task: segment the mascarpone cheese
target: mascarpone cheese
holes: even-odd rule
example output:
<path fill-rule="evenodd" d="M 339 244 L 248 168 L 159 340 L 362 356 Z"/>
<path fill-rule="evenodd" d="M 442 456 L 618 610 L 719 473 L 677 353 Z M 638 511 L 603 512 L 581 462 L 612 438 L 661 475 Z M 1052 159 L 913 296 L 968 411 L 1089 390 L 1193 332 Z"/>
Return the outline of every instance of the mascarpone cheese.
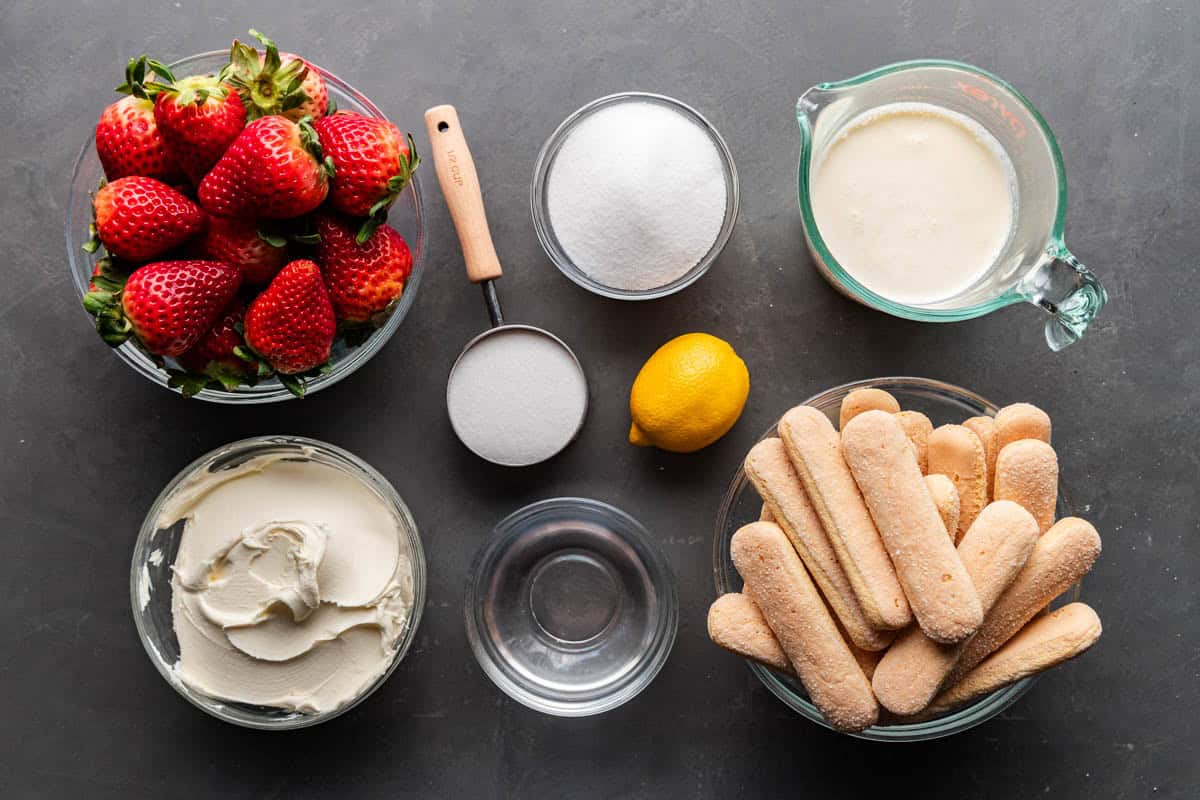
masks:
<path fill-rule="evenodd" d="M 397 518 L 378 496 L 353 475 L 318 461 L 276 455 L 256 457 L 232 469 L 202 474 L 180 485 L 159 514 L 160 529 L 186 521 L 172 570 L 172 619 L 181 654 L 175 672 L 189 688 L 216 698 L 307 713 L 327 712 L 349 703 L 388 669 L 407 629 L 413 606 L 413 570 Z"/>

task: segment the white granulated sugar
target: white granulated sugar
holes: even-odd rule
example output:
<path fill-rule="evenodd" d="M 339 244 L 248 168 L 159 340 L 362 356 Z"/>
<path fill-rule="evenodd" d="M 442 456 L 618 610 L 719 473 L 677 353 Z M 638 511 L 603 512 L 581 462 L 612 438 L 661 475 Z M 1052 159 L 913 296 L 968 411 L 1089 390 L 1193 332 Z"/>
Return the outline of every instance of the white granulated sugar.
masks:
<path fill-rule="evenodd" d="M 726 180 L 719 150 L 705 130 L 682 113 L 653 101 L 625 101 L 606 106 L 584 118 L 564 141 L 553 162 L 547 180 L 547 207 L 550 224 L 565 253 L 580 270 L 602 285 L 623 290 L 647 290 L 661 287 L 683 276 L 707 254 L 718 237 L 726 212 Z"/>
<path fill-rule="evenodd" d="M 466 351 L 452 372 L 447 391 L 448 412 L 456 433 L 467 447 L 485 459 L 510 466 L 530 465 L 548 459 L 568 444 L 580 426 L 587 406 L 587 384 L 581 369 L 570 352 L 548 335 L 522 328 L 501 330 L 480 340 Z"/>

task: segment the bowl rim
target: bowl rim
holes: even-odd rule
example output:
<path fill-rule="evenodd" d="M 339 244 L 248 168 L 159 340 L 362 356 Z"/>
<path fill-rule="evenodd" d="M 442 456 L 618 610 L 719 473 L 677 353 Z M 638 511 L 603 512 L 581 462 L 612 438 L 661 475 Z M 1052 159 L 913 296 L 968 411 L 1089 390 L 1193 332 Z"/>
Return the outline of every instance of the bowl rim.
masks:
<path fill-rule="evenodd" d="M 922 741 L 942 738 L 966 731 L 991 719 L 1013 705 L 1031 689 L 1039 674 L 1027 677 L 943 716 L 925 722 L 876 725 L 859 732 L 836 731 L 824 718 L 808 698 L 797 693 L 775 671 L 743 658 L 751 671 L 768 690 L 793 711 L 828 730 L 855 738 L 872 741 Z M 948 382 L 915 376 L 885 376 L 848 382 L 825 389 L 802 401 L 801 405 L 818 405 L 829 398 L 863 388 L 918 390 L 952 396 L 979 409 L 979 413 L 994 416 L 1000 407 L 977 393 Z M 713 543 L 713 577 L 717 596 L 735 590 L 725 570 L 726 530 L 731 526 L 733 509 L 742 492 L 751 488 L 740 463 L 727 487 L 717 514 Z M 1060 480 L 1058 502 L 1071 512 L 1073 504 Z M 773 424 L 756 442 L 773 435 L 777 426 Z M 1081 589 L 1081 582 L 1068 590 L 1078 600 Z"/>
<path fill-rule="evenodd" d="M 671 96 L 643 91 L 623 91 L 600 97 L 578 108 L 564 119 L 545 141 L 535 161 L 530 190 L 530 206 L 535 232 L 545 254 L 563 275 L 586 290 L 606 298 L 631 301 L 653 300 L 679 292 L 703 277 L 721 255 L 731 236 L 738 217 L 740 202 L 740 189 L 737 169 L 731 151 L 716 127 L 695 108 Z M 644 290 L 625 290 L 597 282 L 576 266 L 559 243 L 552 226 L 546 201 L 549 175 L 555 159 L 567 137 L 584 118 L 607 106 L 630 101 L 647 101 L 670 107 L 696 123 L 709 137 L 716 147 L 726 181 L 726 212 L 716 239 L 706 254 L 682 276 L 662 286 Z"/>
<path fill-rule="evenodd" d="M 428 256 L 423 195 L 419 174 L 414 173 L 403 193 L 411 193 L 416 234 L 414 242 L 407 242 L 414 263 L 400 300 L 383 326 L 378 329 L 360 346 L 350 349 L 328 373 L 308 380 L 306 387 L 306 396 L 338 383 L 371 359 L 392 337 L 413 306 Z M 88 292 L 88 276 L 97 258 L 79 252 L 76 230 L 83 221 L 72 218 L 76 195 L 89 190 L 79 185 L 81 168 L 91 159 L 98 159 L 95 152 L 95 133 L 93 129 L 83 144 L 73 165 L 64 214 L 68 267 L 79 298 Z M 256 386 L 233 391 L 205 388 L 191 398 L 221 404 L 252 405 L 297 399 L 277 379 L 273 378 Z M 120 360 L 147 379 L 177 394 L 168 384 L 169 376 L 131 342 L 113 349 Z M 310 60 L 305 59 L 328 84 L 360 105 L 374 118 L 388 119 L 375 103 L 348 83 Z M 167 65 L 173 69 L 186 68 L 209 59 L 228 59 L 228 50 L 210 50 L 178 59 Z"/>
<path fill-rule="evenodd" d="M 214 448 L 188 463 L 159 492 L 142 521 L 132 552 L 129 584 L 131 607 L 138 636 L 149 659 L 166 682 L 191 704 L 219 720 L 242 727 L 273 731 L 305 728 L 334 719 L 360 704 L 382 686 L 405 658 L 413 643 L 423 615 L 427 590 L 427 564 L 416 521 L 407 505 L 390 482 L 367 462 L 345 449 L 310 437 L 281 434 L 272 434 L 244 438 Z M 150 640 L 141 602 L 140 585 L 143 563 L 137 556 L 147 550 L 160 529 L 157 525 L 157 518 L 163 505 L 180 485 L 217 461 L 237 457 L 253 457 L 258 451 L 293 447 L 298 453 L 314 450 L 340 461 L 350 468 L 345 470 L 378 495 L 396 514 L 404 544 L 408 549 L 412 567 L 413 603 L 407 628 L 388 668 L 352 700 L 340 707 L 318 714 L 296 713 L 290 716 L 271 720 L 253 718 L 239 708 L 240 715 L 231 714 L 226 707 L 227 701 L 205 695 L 186 686 Z"/>
<path fill-rule="evenodd" d="M 467 576 L 463 609 L 467 637 L 476 660 L 487 676 L 502 692 L 530 709 L 552 716 L 565 717 L 582 717 L 600 714 L 618 707 L 633 699 L 652 683 L 668 659 L 677 638 L 679 606 L 677 582 L 669 561 L 643 524 L 630 514 L 606 502 L 584 497 L 563 496 L 544 499 L 519 508 L 498 522 L 473 557 Z M 511 679 L 498 665 L 484 644 L 485 637 L 480 630 L 478 592 L 485 562 L 513 540 L 529 522 L 545 514 L 563 510 L 588 512 L 617 519 L 623 524 L 618 533 L 634 544 L 639 553 L 649 558 L 648 571 L 661 598 L 651 648 L 635 677 L 609 694 L 584 702 L 562 701 L 533 691 Z"/>

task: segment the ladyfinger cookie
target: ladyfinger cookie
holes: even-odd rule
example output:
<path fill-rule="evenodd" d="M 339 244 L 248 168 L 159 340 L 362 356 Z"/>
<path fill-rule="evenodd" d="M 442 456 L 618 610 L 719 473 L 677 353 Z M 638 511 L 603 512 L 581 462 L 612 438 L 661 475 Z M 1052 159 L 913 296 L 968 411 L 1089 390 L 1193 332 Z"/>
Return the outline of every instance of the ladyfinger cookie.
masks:
<path fill-rule="evenodd" d="M 892 633 L 874 628 L 862 608 L 821 522 L 788 456 L 781 440 L 773 437 L 761 441 L 753 447 L 744 460 L 744 471 L 763 500 L 765 512 L 780 526 L 791 542 L 853 643 L 866 650 L 876 651 L 887 647 L 893 639 Z"/>
<path fill-rule="evenodd" d="M 710 639 L 725 650 L 794 678 L 796 674 L 757 604 L 750 595 L 743 593 L 728 593 L 716 599 L 710 608 L 707 623 Z M 834 616 L 834 621 L 853 657 L 869 682 L 882 655 L 882 651 L 867 651 L 856 646 L 849 640 L 843 627 Z"/>
<path fill-rule="evenodd" d="M 928 439 L 933 430 L 932 424 L 928 417 L 920 412 L 912 411 L 900 411 L 895 414 L 896 420 L 912 444 L 922 474 L 926 474 L 928 470 Z"/>
<path fill-rule="evenodd" d="M 994 419 L 995 425 L 997 453 L 1010 443 L 1023 439 L 1037 439 L 1051 445 L 1052 424 L 1048 414 L 1040 408 L 1029 403 L 1020 402 L 999 409 Z"/>
<path fill-rule="evenodd" d="M 813 702 L 834 729 L 846 731 L 862 730 L 876 722 L 879 710 L 868 681 L 842 638 L 798 555 L 780 528 L 772 523 L 755 522 L 742 527 L 732 538 L 730 547 L 732 560 Z"/>
<path fill-rule="evenodd" d="M 1095 611 L 1084 603 L 1076 602 L 1060 608 L 1032 622 L 960 680 L 936 698 L 923 716 L 938 716 L 1026 677 L 1056 666 L 1085 652 L 1100 638 L 1102 631 L 1101 621 Z"/>
<path fill-rule="evenodd" d="M 952 481 L 946 475 L 932 473 L 924 476 L 926 486 L 942 520 L 951 541 L 956 538 L 960 509 L 958 493 Z"/>
<path fill-rule="evenodd" d="M 717 645 L 735 654 L 794 677 L 794 671 L 787 657 L 758 606 L 749 596 L 741 593 L 727 593 L 718 598 L 710 607 L 707 619 L 707 627 L 710 638 Z"/>
<path fill-rule="evenodd" d="M 778 429 L 788 455 L 806 491 L 866 618 L 873 628 L 892 630 L 902 628 L 911 622 L 912 614 L 894 567 L 842 453 L 840 438 L 827 417 L 816 408 L 799 406 L 786 413 L 779 423 Z"/>
<path fill-rule="evenodd" d="M 999 501 L 988 505 L 976 519 L 958 547 L 958 553 L 973 584 L 985 614 L 1015 578 L 1032 551 L 1039 536 L 1036 520 L 1024 509 L 1013 502 Z M 920 712 L 934 699 L 966 646 L 966 642 L 949 645 L 932 641 L 918 628 L 911 628 L 902 634 L 883 656 L 872 678 L 872 686 L 880 704 L 894 714 L 911 715 Z"/>
<path fill-rule="evenodd" d="M 842 452 L 894 565 L 920 629 L 930 638 L 943 643 L 959 642 L 974 633 L 982 622 L 983 613 L 971 579 L 951 542 L 920 472 L 908 441 L 893 415 L 879 411 L 868 411 L 853 418 L 842 432 Z"/>
<path fill-rule="evenodd" d="M 994 495 L 997 500 L 1008 499 L 1018 503 L 1031 513 L 1038 522 L 1040 531 L 1046 532 L 1054 523 L 1057 503 L 1059 468 L 1056 453 L 1050 445 L 1038 439 L 1022 439 L 1006 445 L 997 457 L 994 488 Z"/>
<path fill-rule="evenodd" d="M 952 480 L 959 495 L 960 511 L 957 530 L 954 539 L 958 542 L 987 502 L 988 492 L 986 480 L 986 455 L 979 437 L 966 427 L 959 425 L 943 425 L 933 431 L 929 438 L 928 453 L 928 473 L 944 474 Z"/>
<path fill-rule="evenodd" d="M 868 410 L 881 410 L 892 413 L 900 412 L 900 405 L 893 395 L 883 390 L 874 388 L 866 388 L 852 391 L 844 398 L 840 408 L 839 429 L 844 429 L 847 422 L 855 416 Z"/>
<path fill-rule="evenodd" d="M 954 685 L 984 659 L 1002 645 L 1052 601 L 1088 572 L 1101 552 L 1101 540 L 1094 527 L 1083 519 L 1067 517 L 1058 522 L 1040 537 L 1020 573 L 988 613 L 983 624 L 964 650 L 947 684 Z"/>
<path fill-rule="evenodd" d="M 995 499 L 991 494 L 997 454 L 994 417 L 986 416 L 976 416 L 963 421 L 963 426 L 975 433 L 979 438 L 984 449 L 985 455 L 985 482 L 988 502 Z"/>
<path fill-rule="evenodd" d="M 833 619 L 843 640 L 869 682 L 872 678 L 875 668 L 886 650 L 882 649 L 874 650 L 865 650 L 854 643 L 847 631 L 832 609 L 827 599 L 822 595 L 827 611 Z M 895 631 L 883 632 L 887 638 L 889 645 L 895 636 Z"/>

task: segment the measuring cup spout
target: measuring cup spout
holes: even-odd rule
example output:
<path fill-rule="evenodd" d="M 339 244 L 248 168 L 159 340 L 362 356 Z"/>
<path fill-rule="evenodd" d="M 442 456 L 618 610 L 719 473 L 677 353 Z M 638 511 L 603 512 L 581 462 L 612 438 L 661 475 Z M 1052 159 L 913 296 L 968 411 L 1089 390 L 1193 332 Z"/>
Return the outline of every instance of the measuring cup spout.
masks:
<path fill-rule="evenodd" d="M 1045 323 L 1046 342 L 1053 351 L 1058 351 L 1079 340 L 1088 326 L 1107 302 L 1106 290 L 1091 271 L 1074 257 L 1062 243 L 1054 243 L 1047 250 L 1048 257 L 1026 275 L 1016 287 L 1017 293 L 1027 301 L 1039 306 L 1051 315 Z"/>
<path fill-rule="evenodd" d="M 803 124 L 806 119 L 810 126 L 819 112 L 832 101 L 836 93 L 830 91 L 818 85 L 810 88 L 799 97 L 796 104 L 796 109 L 797 120 Z"/>

